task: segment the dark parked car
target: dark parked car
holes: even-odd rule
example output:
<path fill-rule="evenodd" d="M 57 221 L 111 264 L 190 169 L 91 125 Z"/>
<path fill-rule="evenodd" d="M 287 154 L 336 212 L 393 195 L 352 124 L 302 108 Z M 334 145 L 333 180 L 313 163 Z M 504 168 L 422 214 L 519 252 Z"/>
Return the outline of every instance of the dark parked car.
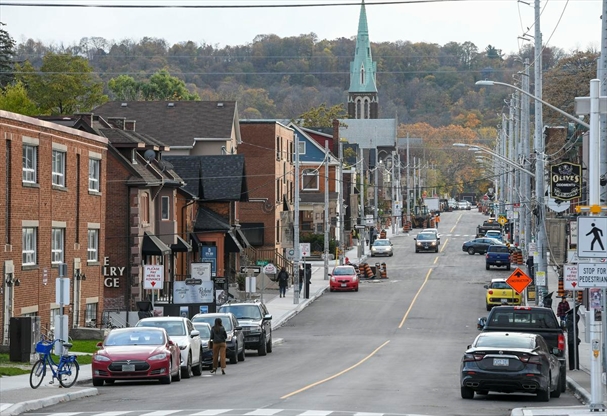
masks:
<path fill-rule="evenodd" d="M 205 322 L 213 326 L 216 318 L 221 318 L 224 327 L 228 337 L 227 339 L 226 346 L 227 351 L 226 354 L 231 364 L 236 364 L 240 361 L 245 361 L 245 346 L 243 330 L 234 314 L 230 313 L 200 313 L 195 315 L 191 319 L 193 323 L 200 322 Z"/>
<path fill-rule="evenodd" d="M 513 332 L 482 332 L 475 340 L 473 344 L 468 347 L 461 361 L 460 381 L 461 397 L 465 399 L 472 399 L 475 393 L 485 395 L 490 391 L 506 393 L 527 393 L 536 394 L 539 401 L 549 401 L 550 397 L 557 398 L 561 393 L 561 382 L 559 361 L 550 351 L 543 337 L 537 334 Z"/>
<path fill-rule="evenodd" d="M 248 301 L 244 302 L 230 302 L 223 305 L 219 308 L 218 312 L 230 312 L 234 314 L 242 327 L 244 335 L 244 345 L 246 349 L 257 350 L 259 356 L 265 356 L 268 352 L 272 353 L 272 316 L 269 312 L 264 304 L 258 301 Z"/>
<path fill-rule="evenodd" d="M 211 325 L 205 322 L 193 322 L 194 328 L 199 331 L 202 349 L 202 363 L 203 367 L 208 368 L 212 368 L 212 349 L 209 345 Z"/>
<path fill-rule="evenodd" d="M 499 245 L 490 245 L 487 249 L 485 256 L 486 260 L 486 270 L 490 270 L 490 266 L 502 267 L 506 267 L 506 271 L 511 269 L 511 255 L 509 247 L 500 243 Z"/>
<path fill-rule="evenodd" d="M 464 242 L 462 246 L 462 251 L 466 252 L 470 255 L 478 254 L 484 254 L 487 252 L 487 248 L 491 245 L 495 245 L 504 244 L 500 241 L 492 238 L 475 238 L 475 239 Z"/>

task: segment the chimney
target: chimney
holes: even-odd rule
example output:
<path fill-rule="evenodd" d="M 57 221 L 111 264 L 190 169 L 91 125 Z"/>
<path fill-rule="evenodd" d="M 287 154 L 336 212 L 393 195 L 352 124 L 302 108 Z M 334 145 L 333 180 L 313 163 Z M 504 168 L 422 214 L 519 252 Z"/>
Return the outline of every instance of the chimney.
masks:
<path fill-rule="evenodd" d="M 94 125 L 93 124 L 93 113 L 75 113 L 74 115 L 85 122 L 86 123 L 90 126 Z"/>
<path fill-rule="evenodd" d="M 108 117 L 107 122 L 114 128 L 121 129 L 119 130 L 124 130 L 124 127 L 126 118 L 124 117 Z"/>
<path fill-rule="evenodd" d="M 124 130 L 127 131 L 135 131 L 136 123 L 136 121 L 134 120 L 125 120 L 124 125 Z"/>

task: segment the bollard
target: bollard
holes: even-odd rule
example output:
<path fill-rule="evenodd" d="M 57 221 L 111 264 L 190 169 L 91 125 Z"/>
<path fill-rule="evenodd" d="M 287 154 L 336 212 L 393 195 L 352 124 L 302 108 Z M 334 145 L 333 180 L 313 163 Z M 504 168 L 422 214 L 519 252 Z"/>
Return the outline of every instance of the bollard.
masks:
<path fill-rule="evenodd" d="M 386 263 L 382 263 L 381 266 L 381 277 L 382 279 L 386 279 L 387 277 L 387 268 Z"/>

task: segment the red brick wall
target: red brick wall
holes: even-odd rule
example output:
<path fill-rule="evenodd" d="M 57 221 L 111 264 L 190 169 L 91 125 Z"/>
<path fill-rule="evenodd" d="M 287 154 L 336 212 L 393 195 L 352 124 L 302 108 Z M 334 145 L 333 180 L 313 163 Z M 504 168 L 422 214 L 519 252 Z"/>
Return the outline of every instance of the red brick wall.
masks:
<path fill-rule="evenodd" d="M 81 273 L 86 274 L 86 280 L 82 281 L 80 323 L 84 324 L 85 298 L 99 298 L 99 310 L 103 304 L 103 282 L 100 263 L 87 264 L 87 223 L 97 223 L 103 225 L 105 221 L 107 143 L 102 138 L 47 122 L 7 112 L 0 111 L 0 159 L 3 167 L 0 171 L 0 234 L 2 241 L 0 248 L 0 264 L 3 278 L 5 261 L 12 260 L 15 270 L 15 277 L 21 285 L 14 287 L 13 316 L 19 316 L 25 311 L 37 312 L 43 325 L 48 325 L 50 320 L 50 305 L 55 302 L 55 280 L 58 276 L 58 268 L 51 266 L 51 231 L 53 221 L 66 222 L 64 260 L 68 267 L 68 277 L 72 280 L 74 276 L 74 258 L 81 258 Z M 32 188 L 22 185 L 22 148 L 24 136 L 38 140 L 37 159 L 37 185 Z M 37 266 L 22 268 L 22 221 L 38 221 L 37 242 Z M 66 189 L 54 189 L 52 185 L 52 143 L 67 146 L 66 159 Z M 101 154 L 101 194 L 93 195 L 88 192 L 88 169 L 89 152 Z M 5 296 L 0 296 L 0 318 L 3 328 L 8 319 L 5 315 Z M 104 229 L 100 227 L 99 258 L 104 256 Z M 71 306 L 66 309 L 72 326 L 73 313 Z M 10 219 L 5 216 L 7 199 L 10 211 Z M 10 177 L 7 177 L 6 161 L 10 166 Z M 70 301 L 74 303 L 72 286 Z M 7 147 L 11 147 L 10 156 L 7 156 Z M 79 171 L 77 164 L 79 154 L 80 161 Z"/>

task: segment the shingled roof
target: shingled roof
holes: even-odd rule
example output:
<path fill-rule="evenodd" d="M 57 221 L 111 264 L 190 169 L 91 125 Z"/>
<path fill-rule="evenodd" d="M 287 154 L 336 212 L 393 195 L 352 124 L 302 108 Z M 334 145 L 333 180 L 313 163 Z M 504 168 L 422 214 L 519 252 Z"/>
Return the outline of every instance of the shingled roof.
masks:
<path fill-rule="evenodd" d="M 234 124 L 238 122 L 237 106 L 235 101 L 113 101 L 104 104 L 94 109 L 93 113 L 106 119 L 115 118 L 124 118 L 128 120 L 135 120 L 137 132 L 150 135 L 160 140 L 172 148 L 192 148 L 196 140 L 231 140 Z M 236 129 L 236 139 L 240 141 L 240 131 Z"/>
<path fill-rule="evenodd" d="M 163 155 L 162 161 L 169 161 L 173 165 L 173 169 L 186 183 L 184 190 L 204 202 L 228 202 L 233 201 L 248 202 L 248 191 L 245 173 L 244 155 L 185 156 L 171 156 Z"/>

